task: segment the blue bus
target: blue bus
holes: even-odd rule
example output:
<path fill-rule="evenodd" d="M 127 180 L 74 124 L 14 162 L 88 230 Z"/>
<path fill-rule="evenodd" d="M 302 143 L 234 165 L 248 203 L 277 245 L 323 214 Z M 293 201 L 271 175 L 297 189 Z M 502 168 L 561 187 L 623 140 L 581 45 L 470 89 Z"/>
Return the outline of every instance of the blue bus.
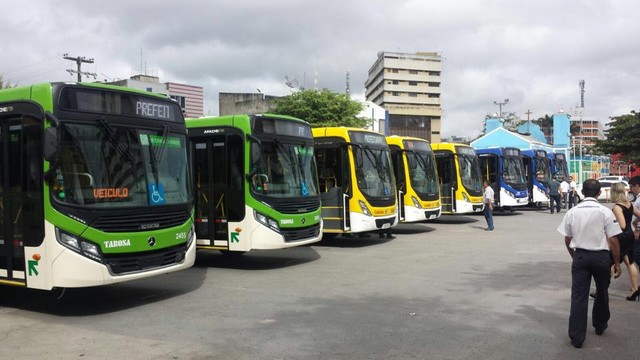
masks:
<path fill-rule="evenodd" d="M 564 153 L 550 153 L 546 156 L 551 159 L 551 171 L 552 175 L 557 176 L 559 181 L 565 179 L 568 181 L 570 175 L 569 173 L 568 164 Z"/>
<path fill-rule="evenodd" d="M 529 201 L 524 166 L 520 150 L 516 148 L 506 147 L 501 147 L 497 148 L 475 149 L 480 161 L 482 176 L 483 180 L 488 181 L 495 194 L 495 203 L 498 208 L 508 208 L 527 205 Z"/>
<path fill-rule="evenodd" d="M 525 169 L 525 173 L 528 185 L 529 199 L 529 204 L 535 206 L 540 206 L 544 203 L 548 204 L 549 200 L 547 189 L 552 176 L 551 165 L 551 159 L 548 158 L 546 150 L 522 150 L 521 153 Z"/>

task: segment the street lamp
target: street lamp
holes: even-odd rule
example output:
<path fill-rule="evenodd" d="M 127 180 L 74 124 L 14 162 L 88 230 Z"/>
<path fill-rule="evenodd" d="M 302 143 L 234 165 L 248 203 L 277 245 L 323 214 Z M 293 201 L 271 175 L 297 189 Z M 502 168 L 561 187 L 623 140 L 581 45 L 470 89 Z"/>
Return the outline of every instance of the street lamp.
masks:
<path fill-rule="evenodd" d="M 502 106 L 507 104 L 508 102 L 509 104 L 509 99 L 507 98 L 506 100 L 505 98 L 503 102 L 495 101 L 494 100 L 494 105 L 498 105 L 499 107 L 499 118 L 502 118 Z"/>

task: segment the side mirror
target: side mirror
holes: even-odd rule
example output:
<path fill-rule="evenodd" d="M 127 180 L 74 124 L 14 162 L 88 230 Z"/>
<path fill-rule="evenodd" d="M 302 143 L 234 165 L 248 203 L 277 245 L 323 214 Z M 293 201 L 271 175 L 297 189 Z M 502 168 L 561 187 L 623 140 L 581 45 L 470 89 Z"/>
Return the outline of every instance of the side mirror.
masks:
<path fill-rule="evenodd" d="M 44 135 L 44 141 L 43 145 L 44 157 L 45 160 L 51 162 L 57 160 L 58 154 L 58 132 L 56 127 L 50 127 L 45 130 Z"/>

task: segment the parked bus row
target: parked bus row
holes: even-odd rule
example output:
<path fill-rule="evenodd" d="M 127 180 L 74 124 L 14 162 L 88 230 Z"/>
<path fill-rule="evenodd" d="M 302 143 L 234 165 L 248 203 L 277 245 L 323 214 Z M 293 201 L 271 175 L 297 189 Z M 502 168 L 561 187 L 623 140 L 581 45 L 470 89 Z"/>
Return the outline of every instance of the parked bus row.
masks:
<path fill-rule="evenodd" d="M 166 96 L 103 84 L 50 83 L 0 90 L 0 284 L 46 289 L 106 285 L 184 269 L 194 264 L 196 249 L 219 250 L 226 254 L 239 254 L 256 249 L 277 249 L 309 244 L 328 236 L 386 230 L 402 222 L 414 222 L 437 219 L 441 214 L 463 214 L 482 212 L 482 180 L 488 180 L 495 189 L 497 206 L 510 207 L 545 201 L 540 194 L 554 168 L 562 169 L 561 158 L 549 159 L 539 150 L 531 154 L 513 148 L 477 149 L 461 144 L 432 144 L 422 139 L 384 135 L 361 128 L 312 128 L 304 120 L 278 115 L 242 115 L 185 119 L 180 107 Z"/>

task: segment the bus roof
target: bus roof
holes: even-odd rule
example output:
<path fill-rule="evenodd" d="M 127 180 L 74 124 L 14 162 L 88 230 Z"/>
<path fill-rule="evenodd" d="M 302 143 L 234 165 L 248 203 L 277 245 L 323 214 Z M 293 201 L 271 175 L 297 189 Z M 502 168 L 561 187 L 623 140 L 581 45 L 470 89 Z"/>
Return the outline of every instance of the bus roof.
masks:
<path fill-rule="evenodd" d="M 430 145 L 429 141 L 425 140 L 425 139 L 413 137 L 405 136 L 392 135 L 386 137 L 387 143 L 391 145 L 392 144 L 397 145 L 403 147 L 404 143 L 402 142 L 407 141 L 423 142 L 429 145 Z"/>
<path fill-rule="evenodd" d="M 94 83 L 86 82 L 88 83 L 76 82 L 53 82 L 49 83 L 40 83 L 9 88 L 0 90 L 0 100 L 7 98 L 15 99 L 19 98 L 26 99 L 32 99 L 32 92 L 47 91 L 51 92 L 54 86 L 59 85 L 66 85 L 99 89 L 111 90 L 121 92 L 126 92 L 173 101 L 169 96 L 137 89 L 126 87 L 101 83 Z"/>
<path fill-rule="evenodd" d="M 354 131 L 363 132 L 380 135 L 380 136 L 384 136 L 383 134 L 370 130 L 361 128 L 349 127 L 317 127 L 312 129 L 313 135 L 315 137 L 322 137 L 333 136 L 338 137 L 347 138 L 349 131 Z"/>
<path fill-rule="evenodd" d="M 198 127 L 225 126 L 223 125 L 240 127 L 249 126 L 250 119 L 254 117 L 260 117 L 276 119 L 288 120 L 297 122 L 308 123 L 301 119 L 285 115 L 266 113 L 264 114 L 242 114 L 218 116 L 208 116 L 196 118 L 185 118 L 187 127 L 193 128 Z"/>

